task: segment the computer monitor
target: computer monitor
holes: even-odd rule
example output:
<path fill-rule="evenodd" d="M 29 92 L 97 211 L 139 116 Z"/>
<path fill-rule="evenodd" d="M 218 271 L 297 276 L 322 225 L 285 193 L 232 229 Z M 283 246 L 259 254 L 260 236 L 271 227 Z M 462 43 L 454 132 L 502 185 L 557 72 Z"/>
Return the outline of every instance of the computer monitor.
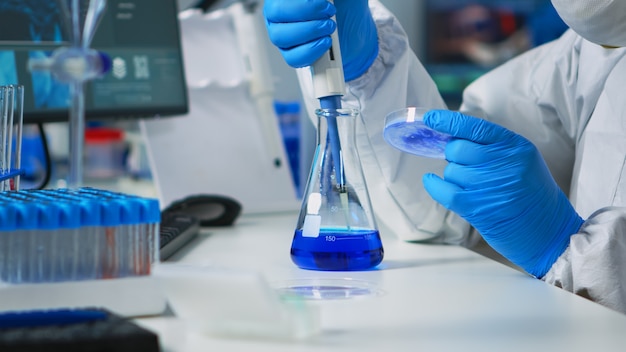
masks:
<path fill-rule="evenodd" d="M 463 89 L 475 79 L 503 62 L 544 41 L 555 39 L 567 28 L 552 8 L 549 0 L 425 0 L 425 47 L 424 64 L 436 83 L 442 95 L 449 105 L 456 107 L 461 103 Z M 525 33 L 531 36 L 523 39 L 520 30 L 538 26 L 538 33 Z"/>
<path fill-rule="evenodd" d="M 178 19 L 178 6 L 176 0 L 107 0 L 105 11 L 94 35 L 91 47 L 107 54 L 112 60 L 112 69 L 103 76 L 87 82 L 85 86 L 85 115 L 87 119 L 136 118 L 186 114 L 188 106 Z M 25 86 L 24 111 L 24 123 L 67 122 L 70 101 L 69 86 L 54 80 L 49 72 L 35 72 L 28 69 L 28 63 L 30 59 L 52 55 L 56 48 L 69 45 L 71 37 L 59 4 L 59 0 L 0 0 L 0 85 L 19 84 Z M 89 1 L 79 0 L 83 5 Z"/>

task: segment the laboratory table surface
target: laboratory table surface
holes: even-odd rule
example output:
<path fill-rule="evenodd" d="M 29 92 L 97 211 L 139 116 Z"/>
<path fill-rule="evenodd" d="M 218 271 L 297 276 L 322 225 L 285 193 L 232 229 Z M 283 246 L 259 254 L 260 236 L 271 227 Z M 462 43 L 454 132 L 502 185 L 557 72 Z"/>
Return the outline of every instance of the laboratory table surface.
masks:
<path fill-rule="evenodd" d="M 297 281 L 334 280 L 364 284 L 369 293 L 341 299 L 309 300 L 319 311 L 321 331 L 312 337 L 301 340 L 219 337 L 197 332 L 181 319 L 171 315 L 135 319 L 139 324 L 158 333 L 163 350 L 168 351 L 560 351 L 624 351 L 626 347 L 626 316 L 541 281 L 461 247 L 400 242 L 393 234 L 383 234 L 384 260 L 375 270 L 348 272 L 325 272 L 298 269 L 291 261 L 289 251 L 298 213 L 283 213 L 267 215 L 246 215 L 237 220 L 235 226 L 203 230 L 199 237 L 171 258 L 169 262 L 207 267 L 260 272 L 274 287 Z"/>

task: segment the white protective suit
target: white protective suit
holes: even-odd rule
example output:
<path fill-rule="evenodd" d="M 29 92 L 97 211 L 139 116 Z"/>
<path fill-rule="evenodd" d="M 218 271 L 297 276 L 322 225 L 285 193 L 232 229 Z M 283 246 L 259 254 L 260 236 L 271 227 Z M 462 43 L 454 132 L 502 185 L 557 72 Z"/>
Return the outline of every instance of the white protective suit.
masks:
<path fill-rule="evenodd" d="M 542 280 L 588 298 L 616 310 L 626 313 L 626 100 L 625 95 L 626 49 L 605 49 L 582 38 L 570 30 L 559 39 L 521 55 L 480 78 L 466 89 L 461 110 L 465 113 L 492 121 L 519 133 L 533 142 L 542 153 L 554 177 L 585 222 L 579 232 L 571 237 L 570 245 Z M 407 241 L 425 241 L 473 246 L 479 237 L 463 219 L 434 202 L 423 187 L 421 177 L 428 172 L 443 173 L 446 161 L 423 158 L 399 152 L 386 144 L 382 135 L 384 117 L 391 111 L 410 106 L 437 108 L 446 107 L 434 83 L 410 48 L 405 33 L 393 15 L 376 0 L 370 0 L 370 7 L 377 26 L 380 50 L 377 59 L 364 75 L 349 82 L 343 105 L 360 109 L 362 121 L 357 127 L 357 145 L 373 207 L 382 234 L 388 231 Z M 310 112 L 319 104 L 313 96 L 309 69 L 299 69 L 298 75 Z"/>

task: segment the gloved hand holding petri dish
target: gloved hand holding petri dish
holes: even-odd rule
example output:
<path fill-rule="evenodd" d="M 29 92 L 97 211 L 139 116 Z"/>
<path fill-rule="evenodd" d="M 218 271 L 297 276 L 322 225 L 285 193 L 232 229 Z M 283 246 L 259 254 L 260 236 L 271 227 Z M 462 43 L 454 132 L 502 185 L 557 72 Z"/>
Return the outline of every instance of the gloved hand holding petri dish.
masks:
<path fill-rule="evenodd" d="M 386 142 L 392 146 L 402 151 L 419 156 L 441 159 L 445 159 L 445 149 L 447 144 L 453 137 L 447 134 L 439 132 L 430 128 L 424 124 L 423 117 L 430 109 L 411 107 L 392 112 L 386 116 L 383 136 Z"/>

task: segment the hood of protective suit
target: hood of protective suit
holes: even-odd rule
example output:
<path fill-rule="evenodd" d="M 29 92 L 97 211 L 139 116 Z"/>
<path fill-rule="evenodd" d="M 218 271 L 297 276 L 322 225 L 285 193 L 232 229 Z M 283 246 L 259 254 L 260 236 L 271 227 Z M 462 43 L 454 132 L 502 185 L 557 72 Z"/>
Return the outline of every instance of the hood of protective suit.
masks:
<path fill-rule="evenodd" d="M 553 5 L 565 23 L 581 36 L 590 41 L 605 46 L 626 47 L 626 1 L 622 0 L 552 0 Z"/>

